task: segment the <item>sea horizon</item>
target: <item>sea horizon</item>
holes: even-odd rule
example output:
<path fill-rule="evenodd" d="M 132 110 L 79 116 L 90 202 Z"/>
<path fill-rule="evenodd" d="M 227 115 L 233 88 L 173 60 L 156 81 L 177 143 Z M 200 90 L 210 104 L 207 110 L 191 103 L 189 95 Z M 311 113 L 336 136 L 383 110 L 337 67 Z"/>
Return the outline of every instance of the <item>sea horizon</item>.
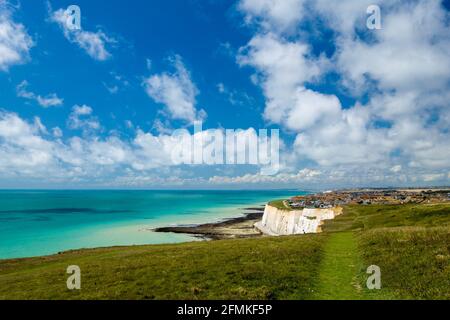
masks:
<path fill-rule="evenodd" d="M 0 259 L 32 257 L 49 255 L 64 251 L 86 248 L 187 242 L 200 240 L 190 235 L 152 232 L 153 228 L 178 225 L 187 225 L 214 222 L 241 216 L 245 208 L 264 204 L 274 199 L 309 193 L 305 191 L 291 189 L 287 190 L 128 190 L 95 190 L 3 189 L 0 193 Z"/>

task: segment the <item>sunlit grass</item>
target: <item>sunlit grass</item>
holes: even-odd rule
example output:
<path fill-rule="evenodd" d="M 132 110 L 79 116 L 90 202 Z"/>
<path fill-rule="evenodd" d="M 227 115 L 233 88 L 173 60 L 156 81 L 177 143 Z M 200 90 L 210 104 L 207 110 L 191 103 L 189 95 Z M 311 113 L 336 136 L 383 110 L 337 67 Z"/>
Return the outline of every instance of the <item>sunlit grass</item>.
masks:
<path fill-rule="evenodd" d="M 48 257 L 0 261 L 0 299 L 450 299 L 450 204 L 347 206 L 344 214 L 329 222 L 323 227 L 324 233 L 298 236 L 200 242 L 169 245 L 157 245 L 80 250 Z M 66 287 L 66 270 L 69 265 L 79 265 L 82 272 L 82 290 L 70 292 Z M 369 291 L 364 285 L 367 278 L 366 267 L 374 264 L 381 268 L 382 290 Z"/>

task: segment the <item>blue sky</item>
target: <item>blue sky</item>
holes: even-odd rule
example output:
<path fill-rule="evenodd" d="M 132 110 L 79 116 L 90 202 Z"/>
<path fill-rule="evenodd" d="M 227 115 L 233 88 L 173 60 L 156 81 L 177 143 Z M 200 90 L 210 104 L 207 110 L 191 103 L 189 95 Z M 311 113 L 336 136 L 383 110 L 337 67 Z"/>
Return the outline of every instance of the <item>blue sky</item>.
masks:
<path fill-rule="evenodd" d="M 89 56 L 81 49 L 67 41 L 56 24 L 49 23 L 46 2 L 21 2 L 21 9 L 16 12 L 17 19 L 24 22 L 30 35 L 37 34 L 36 45 L 43 49 L 32 48 L 33 61 L 9 72 L 8 77 L 2 77 L 2 87 L 9 89 L 2 101 L 6 105 L 15 104 L 24 105 L 23 101 L 17 100 L 15 86 L 25 79 L 30 83 L 30 89 L 39 92 L 57 92 L 59 96 L 64 97 L 64 107 L 44 110 L 38 106 L 22 107 L 21 114 L 32 116 L 39 115 L 50 126 L 57 126 L 68 117 L 72 104 L 91 104 L 107 129 L 117 129 L 124 126 L 124 120 L 130 120 L 143 129 L 150 130 L 161 107 L 146 95 L 141 85 L 144 77 L 170 69 L 169 57 L 179 54 L 201 92 L 197 98 L 199 106 L 208 106 L 208 119 L 206 124 L 215 127 L 218 123 L 232 128 L 236 126 L 258 126 L 262 121 L 254 116 L 254 110 L 262 111 L 265 103 L 257 87 L 250 83 L 250 71 L 239 68 L 234 59 L 222 46 L 227 42 L 237 49 L 246 43 L 245 32 L 238 26 L 233 25 L 232 5 L 201 5 L 195 2 L 167 1 L 138 2 L 128 6 L 121 5 L 121 1 L 77 1 L 82 11 L 82 29 L 95 31 L 99 28 L 119 42 L 106 46 L 113 56 L 105 61 L 99 62 Z M 217 86 L 222 82 L 231 90 L 239 90 L 258 100 L 242 106 L 232 106 L 225 96 L 218 94 Z M 73 2 L 59 1 L 52 5 L 55 9 L 66 8 Z M 110 94 L 105 87 L 113 88 L 120 85 L 117 94 Z M 151 71 L 147 67 L 147 59 L 151 60 Z M 230 107 L 233 113 L 240 117 L 230 117 Z M 123 77 L 122 82 L 116 80 L 115 76 Z M 128 86 L 124 86 L 123 80 L 128 82 Z"/>
<path fill-rule="evenodd" d="M 383 28 L 379 31 L 366 29 L 367 8 L 373 1 L 344 0 L 338 3 L 305 0 L 175 1 L 26 1 L 0 0 L 0 188 L 323 188 L 354 186 L 447 185 L 450 179 L 449 110 L 450 58 L 449 2 L 405 1 L 379 1 Z M 257 165 L 174 165 L 169 163 L 171 145 L 167 142 L 173 129 L 184 128 L 191 130 L 194 120 L 202 120 L 204 129 L 244 129 L 250 135 L 253 129 L 279 129 L 282 141 L 280 171 L 274 176 L 262 176 Z M 81 30 L 71 32 L 64 23 L 64 10 L 73 3 L 81 8 Z"/>

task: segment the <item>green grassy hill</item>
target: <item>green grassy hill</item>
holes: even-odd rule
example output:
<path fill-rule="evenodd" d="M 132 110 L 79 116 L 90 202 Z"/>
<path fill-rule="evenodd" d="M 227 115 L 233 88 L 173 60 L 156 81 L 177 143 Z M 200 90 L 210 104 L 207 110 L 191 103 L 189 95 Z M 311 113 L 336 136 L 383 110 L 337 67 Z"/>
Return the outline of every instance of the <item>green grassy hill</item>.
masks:
<path fill-rule="evenodd" d="M 186 243 L 174 245 L 157 245 L 108 248 L 72 251 L 48 257 L 0 261 L 0 299 L 450 299 L 450 204 L 433 205 L 373 206 L 350 206 L 345 208 L 343 215 L 325 225 L 323 234 L 283 237 Z M 82 290 L 69 291 L 66 287 L 66 268 L 70 265 L 79 265 L 82 273 Z M 366 270 L 369 265 L 378 265 L 381 269 L 382 289 L 371 291 L 366 288 Z"/>
<path fill-rule="evenodd" d="M 283 210 L 292 210 L 292 209 L 289 205 L 284 202 L 286 201 L 282 199 L 280 200 L 276 200 L 269 202 L 269 205 L 278 209 Z"/>

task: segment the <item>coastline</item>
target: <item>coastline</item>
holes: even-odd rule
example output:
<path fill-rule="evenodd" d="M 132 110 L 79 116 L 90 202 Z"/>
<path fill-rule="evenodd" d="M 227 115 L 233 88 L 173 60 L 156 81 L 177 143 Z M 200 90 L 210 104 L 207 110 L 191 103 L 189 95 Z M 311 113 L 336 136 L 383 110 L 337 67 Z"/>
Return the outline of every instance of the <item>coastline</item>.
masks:
<path fill-rule="evenodd" d="M 449 297 L 447 281 L 449 275 L 445 265 L 445 255 L 448 245 L 449 201 L 441 203 L 411 203 L 399 205 L 380 204 L 348 206 L 348 217 L 324 229 L 328 235 L 313 235 L 278 237 L 259 237 L 239 240 L 203 241 L 175 244 L 107 247 L 66 251 L 56 255 L 27 259 L 0 260 L 1 277 L 4 284 L 0 289 L 0 298 L 15 300 L 25 299 L 40 300 L 57 298 L 61 300 L 108 299 L 154 300 L 181 299 L 193 300 L 206 299 L 245 299 L 292 298 L 293 291 L 296 299 L 328 299 L 331 292 L 341 295 L 341 291 L 335 288 L 345 288 L 344 293 L 361 299 L 368 298 L 393 299 L 391 288 L 402 288 L 403 279 L 398 278 L 398 269 L 405 276 L 412 274 L 417 270 L 424 270 L 419 277 L 414 277 L 414 292 L 408 286 L 401 292 L 396 292 L 399 299 L 441 299 Z M 371 296 L 373 291 L 362 292 L 367 277 L 365 268 L 359 267 L 374 264 L 385 270 L 384 277 L 393 281 L 380 296 Z M 88 272 L 87 277 L 82 275 L 82 290 L 72 291 L 65 287 L 64 268 L 69 265 L 78 265 L 83 272 Z M 360 279 L 361 286 L 355 286 L 355 279 Z M 385 266 L 389 263 L 396 263 L 391 269 Z M 344 269 L 345 282 L 340 281 Z M 332 283 L 327 288 L 323 283 Z M 323 269 L 324 264 L 332 266 Z M 276 295 L 268 297 L 268 292 Z M 362 229 L 364 223 L 368 228 Z"/>
<path fill-rule="evenodd" d="M 244 208 L 253 212 L 246 213 L 242 216 L 217 222 L 185 226 L 171 226 L 151 229 L 155 232 L 190 235 L 197 238 L 215 240 L 241 238 L 252 238 L 267 235 L 282 235 L 320 233 L 325 220 L 332 220 L 343 212 L 343 205 L 354 204 L 364 205 L 375 204 L 396 204 L 434 202 L 450 200 L 449 188 L 439 189 L 390 189 L 375 189 L 339 190 L 293 197 L 290 201 L 280 200 L 268 202 L 268 206 L 264 205 L 257 208 Z M 302 207 L 301 211 L 295 210 Z M 266 224 L 271 225 L 268 229 Z"/>
<path fill-rule="evenodd" d="M 260 207 L 254 207 L 244 208 L 244 213 L 242 216 L 230 218 L 216 222 L 201 224 L 186 226 L 174 226 L 155 228 L 150 231 L 156 232 L 182 234 L 186 234 L 205 240 L 217 240 L 241 238 L 251 238 L 264 236 L 264 235 L 255 228 L 254 229 L 254 224 L 262 220 L 265 205 L 261 205 Z"/>
<path fill-rule="evenodd" d="M 214 222 L 189 225 L 181 225 L 177 226 L 161 227 L 150 229 L 141 229 L 141 231 L 148 231 L 162 233 L 182 234 L 199 240 L 219 240 L 245 238 L 254 238 L 265 236 L 255 228 L 254 224 L 262 219 L 264 212 L 265 205 L 255 205 L 252 207 L 244 208 L 242 215 L 224 219 Z M 73 248 L 52 253 L 9 258 L 0 258 L 0 262 L 12 260 L 21 260 L 37 258 L 43 258 L 55 256 L 68 253 L 89 250 L 106 249 L 151 245 L 165 244 L 169 245 L 173 244 L 195 242 L 195 240 L 187 240 L 182 242 L 150 244 L 142 244 L 122 245 L 120 244 L 108 246 L 102 246 Z"/>
<path fill-rule="evenodd" d="M 141 226 L 143 220 L 115 228 L 107 228 L 94 232 L 89 232 L 89 242 L 94 235 L 96 240 L 102 239 L 107 242 L 101 242 L 69 246 L 31 254 L 16 254 L 8 256 L 0 256 L 1 260 L 48 256 L 75 250 L 146 245 L 184 243 L 206 240 L 214 240 L 265 237 L 264 231 L 254 227 L 256 222 L 261 222 L 268 196 L 265 201 L 261 201 L 245 204 L 240 206 L 236 203 L 226 209 L 222 207 L 224 212 L 231 208 L 235 209 L 226 216 L 217 216 L 218 210 L 211 210 L 208 215 L 192 215 L 189 211 L 187 217 L 196 217 L 191 220 L 185 218 L 178 220 L 181 224 L 176 224 L 173 218 L 169 215 L 168 224 L 160 223 L 154 225 Z M 368 198 L 372 204 L 392 204 L 421 203 L 426 199 L 426 203 L 444 202 L 450 200 L 449 189 L 437 188 L 419 192 L 414 189 L 400 190 L 391 189 L 381 190 L 377 189 L 345 190 L 318 194 L 293 197 L 294 201 L 316 200 L 324 203 L 341 201 L 341 197 L 350 197 L 344 203 L 368 205 Z M 130 240 L 126 241 L 111 237 L 118 235 L 125 237 L 129 235 L 140 235 L 141 241 Z M 161 237 L 172 241 L 148 241 L 148 238 L 159 238 L 156 234 L 165 235 Z M 279 199 L 284 196 L 279 194 L 274 197 Z M 285 201 L 282 208 L 286 207 Z M 201 221 L 196 219 L 201 216 Z M 269 202 L 275 203 L 280 200 Z M 360 201 L 363 197 L 365 201 Z"/>
<path fill-rule="evenodd" d="M 263 206 L 270 199 L 290 197 L 303 192 L 295 190 L 254 190 L 186 191 L 103 191 L 89 190 L 67 191 L 55 190 L 34 192 L 5 190 L 0 192 L 0 204 L 2 209 L 0 215 L 0 259 L 8 259 L 45 256 L 76 249 L 137 245 L 179 243 L 204 240 L 188 233 L 158 233 L 149 231 L 157 228 L 171 226 L 191 226 L 203 224 L 218 223 L 244 217 L 252 211 L 243 208 Z"/>

